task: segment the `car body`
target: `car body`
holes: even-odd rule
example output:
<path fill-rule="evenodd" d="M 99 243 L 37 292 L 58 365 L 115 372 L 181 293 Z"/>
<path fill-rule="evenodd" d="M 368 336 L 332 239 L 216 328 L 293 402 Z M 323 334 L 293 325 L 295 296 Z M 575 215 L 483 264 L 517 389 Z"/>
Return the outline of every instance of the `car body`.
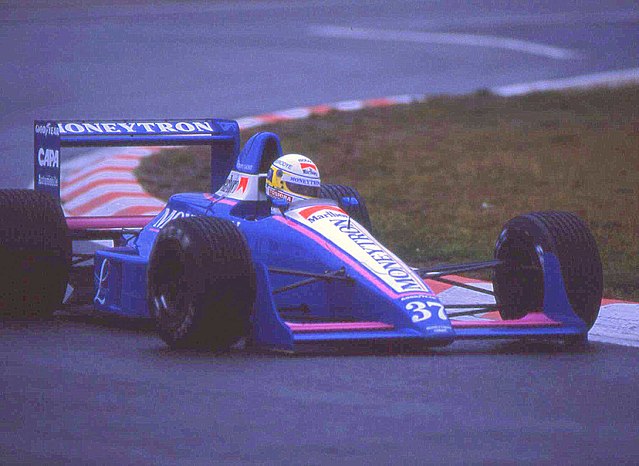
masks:
<path fill-rule="evenodd" d="M 422 270 L 412 268 L 386 248 L 363 226 L 346 212 L 343 201 L 358 204 L 358 199 L 317 199 L 294 203 L 289 206 L 272 205 L 264 193 L 264 174 L 270 165 L 282 152 L 278 136 L 267 132 L 257 133 L 240 151 L 239 128 L 234 120 L 179 120 L 85 122 L 38 121 L 35 125 L 35 189 L 59 197 L 60 151 L 62 147 L 118 145 L 174 145 L 207 144 L 211 146 L 211 193 L 176 193 L 155 217 L 75 217 L 66 219 L 73 240 L 112 239 L 116 245 L 95 251 L 93 262 L 93 285 L 91 300 L 98 311 L 134 318 L 152 318 L 147 287 L 149 261 L 159 234 L 171 222 L 188 217 L 213 217 L 231 221 L 246 239 L 255 269 L 256 293 L 246 337 L 256 346 L 293 352 L 309 344 L 385 342 L 402 342 L 427 346 L 444 346 L 458 339 L 481 338 L 581 338 L 587 334 L 588 326 L 573 310 L 567 296 L 558 256 L 551 251 L 539 251 L 544 292 L 542 307 L 519 318 L 508 320 L 461 320 L 450 317 L 495 311 L 494 305 L 444 305 L 423 278 L 445 281 L 448 275 L 504 265 L 494 261 Z"/>

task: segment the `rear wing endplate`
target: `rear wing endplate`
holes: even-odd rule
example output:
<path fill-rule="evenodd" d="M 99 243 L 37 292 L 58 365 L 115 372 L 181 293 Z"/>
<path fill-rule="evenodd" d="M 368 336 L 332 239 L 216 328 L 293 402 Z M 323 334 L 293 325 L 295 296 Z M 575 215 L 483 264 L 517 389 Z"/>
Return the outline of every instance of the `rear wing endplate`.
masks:
<path fill-rule="evenodd" d="M 219 119 L 185 119 L 183 120 L 154 120 L 132 121 L 128 120 L 90 121 L 49 121 L 39 120 L 34 122 L 34 186 L 36 190 L 46 192 L 58 199 L 60 198 L 60 182 L 61 148 L 66 147 L 139 146 L 164 146 L 211 145 L 211 192 L 217 191 L 224 183 L 228 174 L 233 168 L 240 149 L 239 127 L 236 121 Z"/>

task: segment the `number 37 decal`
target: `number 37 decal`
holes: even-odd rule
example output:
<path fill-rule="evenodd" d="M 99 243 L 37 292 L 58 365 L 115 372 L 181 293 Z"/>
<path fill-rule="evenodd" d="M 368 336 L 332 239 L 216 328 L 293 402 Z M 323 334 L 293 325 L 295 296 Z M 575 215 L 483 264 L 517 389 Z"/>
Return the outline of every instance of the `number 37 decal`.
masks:
<path fill-rule="evenodd" d="M 415 323 L 430 319 L 436 313 L 440 319 L 444 320 L 447 318 L 444 307 L 440 302 L 427 300 L 428 301 L 411 301 L 405 304 L 406 310 L 412 312 L 411 320 Z"/>

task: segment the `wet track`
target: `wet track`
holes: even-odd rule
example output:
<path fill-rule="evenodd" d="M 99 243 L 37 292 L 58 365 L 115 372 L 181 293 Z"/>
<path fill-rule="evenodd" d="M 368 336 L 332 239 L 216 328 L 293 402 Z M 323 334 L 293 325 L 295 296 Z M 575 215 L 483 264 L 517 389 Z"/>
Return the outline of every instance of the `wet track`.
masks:
<path fill-rule="evenodd" d="M 639 350 L 595 343 L 586 353 L 570 353 L 551 345 L 511 343 L 464 343 L 424 354 L 358 354 L 293 357 L 237 351 L 224 355 L 169 352 L 147 327 L 97 318 L 57 318 L 51 322 L 0 323 L 0 462 L 32 464 L 140 463 L 207 464 L 212 462 L 375 463 L 403 462 L 466 463 L 490 462 L 563 463 L 639 462 Z M 3 111 L 0 120 L 0 186 L 27 186 L 31 172 L 31 126 L 34 118 L 134 118 L 188 116 L 238 117 L 302 105 L 406 93 L 467 92 L 478 88 L 639 66 L 639 13 L 635 3 L 551 2 L 533 7 L 528 2 L 485 5 L 481 10 L 450 1 L 444 5 L 409 2 L 394 3 L 303 2 L 268 2 L 160 3 L 154 5 L 81 7 L 79 2 L 62 2 L 62 6 L 0 6 L 1 82 Z M 487 42 L 486 36 L 518 40 Z"/>
<path fill-rule="evenodd" d="M 622 347 L 594 343 L 587 353 L 562 352 L 552 345 L 509 343 L 466 343 L 428 353 L 407 355 L 383 354 L 316 355 L 295 357 L 239 351 L 224 355 L 169 352 L 153 333 L 126 324 L 93 322 L 61 321 L 45 323 L 12 324 L 2 330 L 2 433 L 0 444 L 3 462 L 46 463 L 209 464 L 213 461 L 287 463 L 496 463 L 599 464 L 609 461 L 635 463 L 639 459 L 637 426 L 639 411 L 637 392 L 639 352 Z"/>

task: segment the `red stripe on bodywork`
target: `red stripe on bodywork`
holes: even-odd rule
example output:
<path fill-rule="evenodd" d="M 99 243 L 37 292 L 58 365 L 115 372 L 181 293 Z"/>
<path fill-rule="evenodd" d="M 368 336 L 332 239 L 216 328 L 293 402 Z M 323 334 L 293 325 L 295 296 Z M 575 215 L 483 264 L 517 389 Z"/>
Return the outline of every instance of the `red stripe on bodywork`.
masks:
<path fill-rule="evenodd" d="M 387 324 L 382 322 L 368 321 L 364 321 L 360 322 L 327 322 L 305 323 L 299 323 L 285 322 L 293 332 L 319 332 L 342 331 L 358 331 L 381 330 L 390 330 L 394 329 L 394 325 Z"/>

